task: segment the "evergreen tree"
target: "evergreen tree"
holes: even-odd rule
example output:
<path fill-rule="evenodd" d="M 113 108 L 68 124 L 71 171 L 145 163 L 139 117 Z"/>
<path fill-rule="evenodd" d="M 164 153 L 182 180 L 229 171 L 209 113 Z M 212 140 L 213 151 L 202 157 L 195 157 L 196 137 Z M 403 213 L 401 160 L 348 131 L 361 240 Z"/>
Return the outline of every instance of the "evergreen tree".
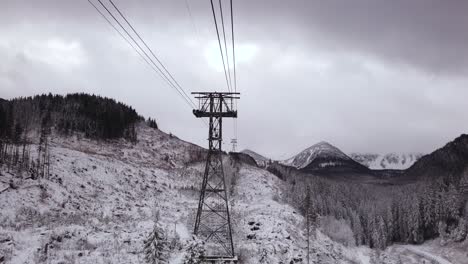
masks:
<path fill-rule="evenodd" d="M 168 244 L 167 237 L 162 227 L 160 226 L 159 219 L 157 218 L 152 231 L 149 235 L 144 244 L 144 249 L 145 259 L 146 263 L 151 264 L 163 264 L 168 262 Z"/>
<path fill-rule="evenodd" d="M 14 144 L 19 144 L 21 140 L 23 131 L 23 129 L 20 123 L 16 123 L 15 126 L 14 130 L 13 139 L 12 139 Z"/>
<path fill-rule="evenodd" d="M 155 129 L 158 129 L 158 126 L 156 120 L 151 118 L 148 118 L 147 121 L 148 126 Z"/>
<path fill-rule="evenodd" d="M 457 189 L 453 184 L 450 184 L 446 193 L 445 198 L 445 206 L 447 213 L 447 217 L 453 219 L 454 219 L 458 218 L 461 205 L 460 202 L 461 204 L 460 194 Z"/>
<path fill-rule="evenodd" d="M 468 169 L 466 169 L 461 180 L 460 181 L 460 188 L 462 193 L 464 194 L 465 198 L 468 196 Z"/>
<path fill-rule="evenodd" d="M 195 236 L 193 236 L 191 240 L 188 243 L 186 249 L 186 253 L 183 264 L 201 264 L 202 262 L 201 257 L 203 257 L 205 253 L 204 242 L 199 239 Z"/>

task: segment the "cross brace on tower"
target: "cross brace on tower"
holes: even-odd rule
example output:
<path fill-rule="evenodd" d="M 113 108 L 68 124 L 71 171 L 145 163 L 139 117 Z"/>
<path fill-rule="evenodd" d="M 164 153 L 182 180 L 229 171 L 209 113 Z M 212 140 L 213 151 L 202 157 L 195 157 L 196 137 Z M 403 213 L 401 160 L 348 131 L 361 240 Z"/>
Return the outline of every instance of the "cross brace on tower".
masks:
<path fill-rule="evenodd" d="M 237 112 L 234 108 L 234 100 L 239 99 L 239 93 L 233 92 L 192 92 L 199 101 L 199 108 L 194 110 L 193 113 L 197 118 L 209 118 L 209 136 L 208 134 L 209 147 L 204 174 L 202 182 L 197 213 L 195 222 L 194 233 L 196 235 L 205 242 L 206 255 L 204 259 L 210 261 L 235 259 L 232 235 L 230 214 L 222 159 L 222 118 L 237 118 Z"/>

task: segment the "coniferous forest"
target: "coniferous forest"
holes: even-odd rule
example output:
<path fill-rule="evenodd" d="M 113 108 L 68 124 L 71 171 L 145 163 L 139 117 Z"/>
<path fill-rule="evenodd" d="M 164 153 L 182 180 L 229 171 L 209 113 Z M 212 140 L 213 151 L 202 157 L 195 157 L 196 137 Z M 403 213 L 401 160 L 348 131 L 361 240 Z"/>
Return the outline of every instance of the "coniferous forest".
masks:
<path fill-rule="evenodd" d="M 367 245 L 373 248 L 384 249 L 395 242 L 417 244 L 438 237 L 447 242 L 452 241 L 457 242 L 462 241 L 467 237 L 468 225 L 468 170 L 456 175 L 442 176 L 435 179 L 420 179 L 410 184 L 380 185 L 349 181 L 337 181 L 292 170 L 273 163 L 269 169 L 289 184 L 289 188 L 286 192 L 286 201 L 299 209 L 303 215 L 321 216 L 324 221 L 320 223 L 312 221 L 310 224 L 314 227 L 320 225 L 322 229 L 330 229 L 328 235 L 334 239 L 348 245 Z"/>
<path fill-rule="evenodd" d="M 53 126 L 57 132 L 64 134 L 72 132 L 82 132 L 86 137 L 101 139 L 109 139 L 123 137 L 132 140 L 136 140 L 136 135 L 132 126 L 143 118 L 137 114 L 134 109 L 124 104 L 108 98 L 80 93 L 75 94 L 61 95 L 39 95 L 32 97 L 17 98 L 7 101 L 3 99 L 0 103 L 0 134 L 1 138 L 15 142 L 19 141 L 24 134 L 30 131 Z"/>
<path fill-rule="evenodd" d="M 49 174 L 50 166 L 49 138 L 53 132 L 65 136 L 76 133 L 92 139 L 103 140 L 122 138 L 133 142 L 137 141 L 136 123 L 144 120 L 133 108 L 109 98 L 81 93 L 63 95 L 44 94 L 31 97 L 24 97 L 8 100 L 0 99 L 0 162 L 7 165 L 8 169 L 16 169 L 29 172 L 32 178 L 39 177 L 45 177 Z M 147 122 L 149 126 L 157 129 L 157 122 L 153 119 L 149 118 Z M 37 149 L 31 150 L 31 143 L 37 144 Z"/>

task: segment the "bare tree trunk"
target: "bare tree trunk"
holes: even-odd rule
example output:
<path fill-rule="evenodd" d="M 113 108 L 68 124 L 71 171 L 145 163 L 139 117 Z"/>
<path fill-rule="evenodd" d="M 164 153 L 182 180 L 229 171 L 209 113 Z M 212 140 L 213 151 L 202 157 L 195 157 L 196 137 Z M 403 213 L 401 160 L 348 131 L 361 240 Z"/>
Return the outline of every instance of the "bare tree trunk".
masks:
<path fill-rule="evenodd" d="M 36 176 L 39 177 L 42 175 L 41 172 L 41 163 L 42 147 L 42 142 L 40 142 L 38 148 L 37 162 L 36 167 L 37 167 L 36 170 Z"/>
<path fill-rule="evenodd" d="M 46 171 L 47 175 L 47 179 L 49 179 L 50 175 L 50 151 L 48 143 L 48 138 L 46 143 L 47 147 L 47 153 L 46 151 L 47 155 L 46 159 L 47 163 L 47 169 Z"/>
<path fill-rule="evenodd" d="M 10 172 L 11 162 L 11 157 L 10 152 L 9 154 L 11 148 L 7 145 L 6 150 L 7 154 L 6 152 L 5 158 L 6 157 L 7 166 L 7 170 L 8 174 Z"/>
<path fill-rule="evenodd" d="M 21 159 L 21 167 L 24 171 L 26 169 L 25 164 L 26 163 L 25 156 L 26 144 L 27 143 L 23 142 L 22 154 Z"/>
<path fill-rule="evenodd" d="M 19 160 L 19 145 L 15 143 L 14 148 L 13 162 L 13 166 L 16 167 L 18 166 Z"/>
<path fill-rule="evenodd" d="M 48 145 L 48 141 L 46 136 L 44 146 L 45 144 L 43 155 L 42 173 L 42 178 L 46 178 L 47 166 L 47 161 Z"/>
<path fill-rule="evenodd" d="M 26 154 L 26 168 L 29 172 L 30 167 L 31 169 L 31 164 L 30 147 L 32 146 L 28 145 L 27 147 Z"/>

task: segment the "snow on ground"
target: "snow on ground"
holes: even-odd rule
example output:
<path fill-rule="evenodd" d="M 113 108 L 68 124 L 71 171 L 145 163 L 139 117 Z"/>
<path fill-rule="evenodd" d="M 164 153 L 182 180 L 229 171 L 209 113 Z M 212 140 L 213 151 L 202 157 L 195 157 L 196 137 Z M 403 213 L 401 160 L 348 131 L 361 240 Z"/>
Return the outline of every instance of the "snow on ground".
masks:
<path fill-rule="evenodd" d="M 439 256 L 437 256 L 430 252 L 428 249 L 421 246 L 410 245 L 406 245 L 405 248 L 406 248 L 410 251 L 425 258 L 427 258 L 433 262 L 439 263 L 442 264 L 451 264 L 451 262 L 450 262 L 444 258 Z"/>
<path fill-rule="evenodd" d="M 394 245 L 388 248 L 386 251 L 394 255 L 399 255 L 403 262 L 404 263 L 424 263 L 447 264 L 468 264 L 468 242 L 460 243 L 453 243 L 442 246 L 440 244 L 440 239 L 425 242 L 423 245 Z"/>
<path fill-rule="evenodd" d="M 32 180 L 19 177 L 0 168 L 0 180 L 5 187 L 11 180 L 19 188 L 8 190 L 0 194 L 0 256 L 7 263 L 143 263 L 142 251 L 144 240 L 153 227 L 155 215 L 159 213 L 161 222 L 169 237 L 179 236 L 183 242 L 190 238 L 193 225 L 194 212 L 198 202 L 198 193 L 203 167 L 203 149 L 157 130 L 142 126 L 138 128 L 139 142 L 134 144 L 121 140 L 105 142 L 99 142 L 74 136 L 66 138 L 57 137 L 52 140 L 52 174 L 49 179 Z M 305 263 L 306 240 L 304 234 L 304 219 L 296 210 L 284 201 L 284 182 L 265 170 L 243 164 L 236 164 L 227 157 L 224 163 L 228 178 L 235 246 L 242 263 Z M 409 248 L 395 247 L 378 255 L 367 247 L 345 247 L 331 240 L 319 231 L 311 245 L 311 260 L 316 263 L 397 263 L 396 255 L 402 252 L 417 260 L 420 253 L 413 250 L 411 254 Z M 170 257 L 172 264 L 180 264 L 184 253 L 175 247 Z M 453 263 L 466 263 L 446 258 Z M 460 255 L 452 254 L 451 257 L 460 259 Z"/>
<path fill-rule="evenodd" d="M 237 232 L 235 237 L 235 241 L 243 242 L 235 244 L 241 245 L 238 249 L 241 258 L 245 259 L 247 263 L 259 263 L 263 256 L 265 263 L 271 263 L 275 260 L 284 262 L 294 259 L 303 259 L 302 244 L 303 238 L 298 236 L 298 232 L 295 232 L 296 226 L 302 224 L 302 219 L 292 207 L 279 202 L 281 185 L 280 180 L 266 171 L 248 166 L 242 166 L 239 172 L 239 179 L 235 191 L 237 199 L 234 199 L 233 214 L 234 227 Z"/>
<path fill-rule="evenodd" d="M 197 147 L 156 130 L 141 127 L 139 132 L 140 140 L 136 145 L 122 141 L 99 143 L 88 139 L 66 138 L 57 138 L 52 141 L 52 174 L 49 179 L 31 180 L 23 180 L 2 170 L 2 182 L 14 181 L 19 188 L 9 190 L 0 194 L 0 206 L 2 210 L 0 217 L 0 254 L 10 263 L 60 263 L 140 263 L 142 259 L 143 240 L 152 229 L 154 216 L 158 210 L 163 224 L 170 233 L 176 225 L 179 236 L 183 239 L 189 238 L 187 227 L 183 225 L 188 214 L 186 210 L 194 200 L 181 194 L 179 189 L 188 188 L 192 185 L 183 175 L 188 169 L 182 167 L 182 163 L 190 159 L 188 148 L 196 151 Z"/>
<path fill-rule="evenodd" d="M 247 263 L 306 263 L 306 252 L 305 219 L 294 208 L 284 202 L 284 182 L 265 170 L 246 165 L 240 167 L 239 176 L 234 192 L 233 220 L 235 223 L 234 228 L 237 232 L 234 238 L 237 245 L 239 245 L 237 249 L 240 259 Z M 337 243 L 318 231 L 311 243 L 311 263 L 369 263 L 359 261 L 359 257 L 355 253 L 358 248 L 349 249 Z M 365 254 L 369 254 L 370 250 L 360 249 L 362 255 L 361 259 L 366 259 Z"/>
<path fill-rule="evenodd" d="M 444 246 L 441 246 L 440 239 L 436 239 L 425 243 L 424 246 L 427 247 L 428 251 L 432 253 L 445 258 L 451 262 L 454 263 L 468 264 L 468 239 L 461 243 L 452 242 L 448 243 L 444 243 Z"/>

